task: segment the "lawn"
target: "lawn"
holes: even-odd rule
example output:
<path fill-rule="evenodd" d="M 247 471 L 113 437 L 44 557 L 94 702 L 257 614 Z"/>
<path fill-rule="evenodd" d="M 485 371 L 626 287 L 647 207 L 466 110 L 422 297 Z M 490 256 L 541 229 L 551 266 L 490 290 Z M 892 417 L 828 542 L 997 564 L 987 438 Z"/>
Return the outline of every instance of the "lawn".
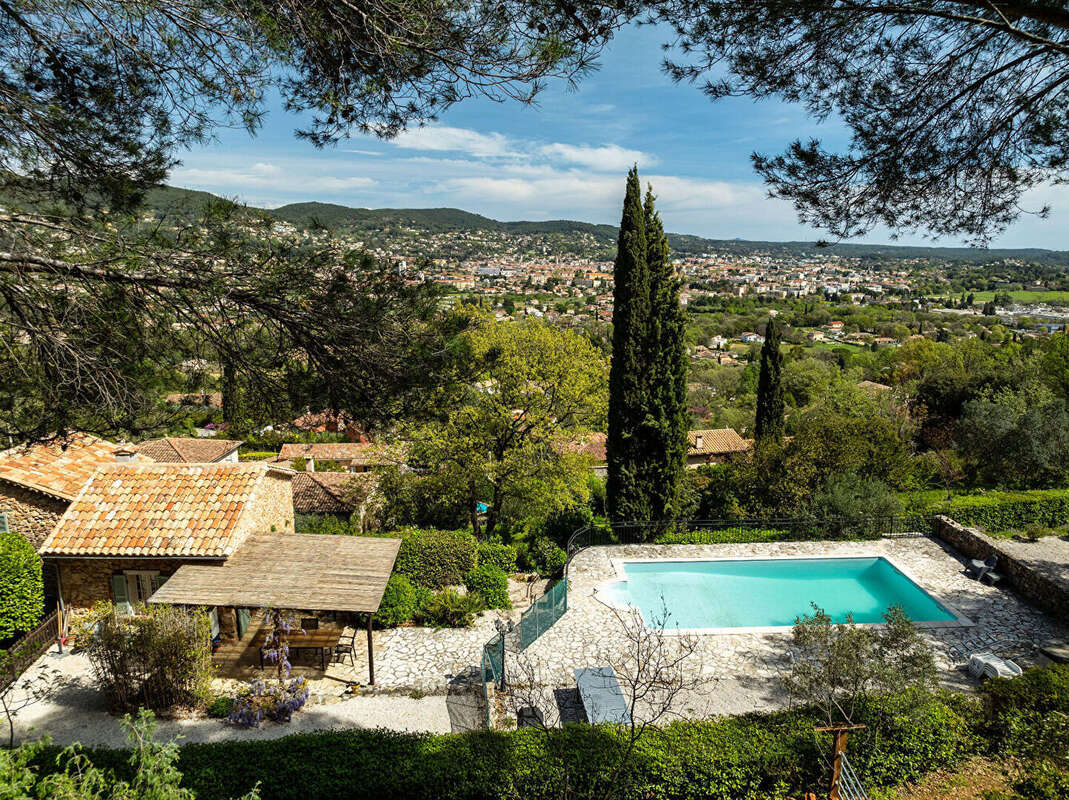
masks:
<path fill-rule="evenodd" d="M 1039 291 L 1020 290 L 1008 292 L 1015 301 L 1027 304 L 1040 303 L 1057 304 L 1069 306 L 1069 291 Z M 974 293 L 974 301 L 978 303 L 988 302 L 994 298 L 995 291 L 982 291 Z"/>

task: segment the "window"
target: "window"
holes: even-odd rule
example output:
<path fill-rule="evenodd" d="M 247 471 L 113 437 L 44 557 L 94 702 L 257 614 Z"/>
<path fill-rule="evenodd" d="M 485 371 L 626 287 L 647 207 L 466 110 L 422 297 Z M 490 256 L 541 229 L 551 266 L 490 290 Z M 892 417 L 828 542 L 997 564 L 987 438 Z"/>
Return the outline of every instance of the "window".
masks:
<path fill-rule="evenodd" d="M 8 518 L 8 512 L 4 511 L 0 511 L 0 533 L 8 533 L 10 530 Z"/>
<path fill-rule="evenodd" d="M 145 570 L 128 570 L 121 573 L 117 573 L 112 576 L 112 583 L 113 597 L 115 604 L 122 613 L 133 613 L 133 606 L 146 603 L 153 593 L 166 581 L 166 577 L 160 575 L 159 571 Z"/>

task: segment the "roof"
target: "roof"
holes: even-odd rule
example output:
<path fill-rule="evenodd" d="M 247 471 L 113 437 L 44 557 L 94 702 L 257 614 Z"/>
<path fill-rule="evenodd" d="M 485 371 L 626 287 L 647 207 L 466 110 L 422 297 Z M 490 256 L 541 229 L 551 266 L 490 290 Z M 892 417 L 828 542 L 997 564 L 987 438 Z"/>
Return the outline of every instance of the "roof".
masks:
<path fill-rule="evenodd" d="M 884 384 L 868 380 L 864 380 L 857 384 L 858 387 L 868 392 L 875 393 L 887 391 L 891 391 L 891 387 Z"/>
<path fill-rule="evenodd" d="M 163 437 L 142 442 L 137 448 L 138 452 L 147 456 L 157 463 L 208 463 L 220 461 L 244 443 L 238 440 L 210 439 L 178 437 Z"/>
<path fill-rule="evenodd" d="M 356 427 L 354 419 L 347 411 L 341 410 L 326 409 L 318 412 L 308 412 L 294 419 L 291 424 L 301 430 L 321 432 L 330 430 L 337 431 L 343 431 Z"/>
<path fill-rule="evenodd" d="M 198 405 L 216 407 L 222 408 L 223 402 L 223 397 L 221 392 L 212 392 L 210 393 L 171 393 L 165 395 L 165 402 L 175 405 Z"/>
<path fill-rule="evenodd" d="M 115 452 L 121 446 L 85 433 L 75 433 L 64 439 L 51 442 L 17 446 L 0 453 L 0 480 L 25 487 L 63 500 L 72 500 L 100 466 L 116 463 Z M 151 458 L 139 454 L 134 460 L 150 464 Z"/>
<path fill-rule="evenodd" d="M 719 429 L 691 430 L 688 434 L 688 455 L 702 455 L 741 452 L 748 450 L 750 446 L 733 428 Z M 697 447 L 697 437 L 702 438 L 702 447 Z"/>
<path fill-rule="evenodd" d="M 566 446 L 568 451 L 591 457 L 596 464 L 603 464 L 607 462 L 607 434 L 598 432 L 591 432 L 573 441 L 568 442 Z"/>
<path fill-rule="evenodd" d="M 151 598 L 148 602 L 193 605 L 327 610 L 372 613 L 377 611 L 400 546 L 400 539 L 386 538 L 266 532 L 258 532 L 251 535 L 226 562 L 216 565 L 182 565 Z"/>
<path fill-rule="evenodd" d="M 234 535 L 243 512 L 249 507 L 255 490 L 275 468 L 255 462 L 241 463 L 186 465 L 167 464 L 112 464 L 102 467 L 92 476 L 69 506 L 41 548 L 41 555 L 92 555 L 225 558 L 231 554 L 238 543 Z"/>
<path fill-rule="evenodd" d="M 361 442 L 347 442 L 343 443 L 292 443 L 282 445 L 277 461 L 291 461 L 297 458 L 353 462 L 357 464 L 372 465 L 395 463 L 400 459 L 391 454 L 388 447 L 380 444 Z"/>
<path fill-rule="evenodd" d="M 369 482 L 377 482 L 377 477 L 372 473 L 320 472 L 298 472 L 293 476 L 292 485 L 294 511 L 299 514 L 316 513 L 351 513 L 359 506 L 358 497 L 360 493 L 357 489 L 363 489 Z"/>

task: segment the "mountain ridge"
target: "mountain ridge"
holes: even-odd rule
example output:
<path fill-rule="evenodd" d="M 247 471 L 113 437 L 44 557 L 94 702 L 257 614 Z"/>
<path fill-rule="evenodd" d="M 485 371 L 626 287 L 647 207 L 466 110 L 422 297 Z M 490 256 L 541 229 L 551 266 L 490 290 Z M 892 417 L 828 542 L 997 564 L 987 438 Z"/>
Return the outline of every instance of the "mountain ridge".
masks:
<path fill-rule="evenodd" d="M 273 209 L 249 208 L 263 212 L 282 221 L 301 226 L 317 224 L 330 228 L 344 228 L 356 231 L 379 231 L 395 227 L 414 228 L 434 233 L 453 231 L 478 230 L 517 234 L 540 235 L 588 234 L 605 246 L 615 246 L 618 226 L 565 219 L 502 221 L 457 208 L 360 208 L 316 201 L 287 204 Z M 682 255 L 712 253 L 747 255 L 839 256 L 872 259 L 937 259 L 956 262 L 987 263 L 1010 259 L 1069 267 L 1069 251 L 1058 251 L 1041 248 L 982 248 L 841 243 L 824 246 L 815 241 L 769 241 L 734 239 L 712 239 L 691 234 L 668 233 L 669 243 L 674 253 Z M 193 213 L 209 199 L 219 197 L 210 193 L 162 185 L 148 194 L 146 205 L 181 217 Z"/>

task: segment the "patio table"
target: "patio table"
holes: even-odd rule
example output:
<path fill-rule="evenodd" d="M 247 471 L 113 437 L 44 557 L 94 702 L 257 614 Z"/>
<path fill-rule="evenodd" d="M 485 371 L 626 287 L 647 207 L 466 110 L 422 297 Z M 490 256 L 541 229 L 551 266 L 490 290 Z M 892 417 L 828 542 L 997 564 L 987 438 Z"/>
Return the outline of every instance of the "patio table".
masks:
<path fill-rule="evenodd" d="M 295 631 L 285 635 L 290 651 L 312 650 L 320 652 L 321 666 L 325 672 L 327 665 L 327 652 L 333 652 L 343 632 L 341 628 L 320 628 L 302 633 Z M 254 637 L 252 643 L 258 650 L 260 659 L 260 669 L 264 667 L 264 655 L 265 643 L 269 632 L 265 629 L 260 629 Z"/>

